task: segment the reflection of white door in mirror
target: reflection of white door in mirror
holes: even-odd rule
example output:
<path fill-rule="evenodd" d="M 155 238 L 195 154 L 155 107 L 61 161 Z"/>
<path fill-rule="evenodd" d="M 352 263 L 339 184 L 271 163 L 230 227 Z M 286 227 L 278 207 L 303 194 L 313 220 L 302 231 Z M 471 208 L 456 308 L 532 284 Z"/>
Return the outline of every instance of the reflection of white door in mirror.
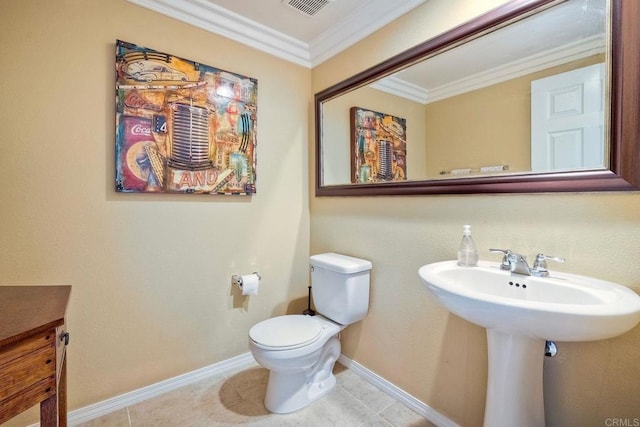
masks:
<path fill-rule="evenodd" d="M 604 167 L 604 117 L 603 110 L 604 86 L 603 82 L 604 64 L 597 64 L 533 81 L 531 87 L 531 171 L 591 169 Z"/>

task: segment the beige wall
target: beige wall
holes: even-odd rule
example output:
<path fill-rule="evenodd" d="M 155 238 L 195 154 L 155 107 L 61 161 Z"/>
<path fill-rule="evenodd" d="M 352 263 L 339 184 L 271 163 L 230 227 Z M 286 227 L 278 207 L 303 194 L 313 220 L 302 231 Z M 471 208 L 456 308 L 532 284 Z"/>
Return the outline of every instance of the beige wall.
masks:
<path fill-rule="evenodd" d="M 311 104 L 311 71 L 120 0 L 3 1 L 0 16 L 0 52 L 2 75 L 0 82 L 0 284 L 68 284 L 73 286 L 68 318 L 71 341 L 68 351 L 70 411 L 247 352 L 248 327 L 260 320 L 295 309 L 299 313 L 306 304 L 309 247 L 308 176 L 308 116 Z M 114 43 L 117 38 L 259 79 L 257 195 L 250 197 L 132 194 L 115 194 L 114 137 Z M 230 275 L 248 273 L 258 270 L 263 278 L 259 295 L 243 301 L 231 288 Z M 34 422 L 38 414 L 32 411 L 12 422 L 16 426 Z"/>
<path fill-rule="evenodd" d="M 470 222 L 482 259 L 498 259 L 486 249 L 490 247 L 507 247 L 531 256 L 538 252 L 567 257 L 568 263 L 551 268 L 595 276 L 640 289 L 640 193 L 603 193 L 595 194 L 428 196 L 422 197 L 318 198 L 311 195 L 311 254 L 331 250 L 369 259 L 373 262 L 371 304 L 368 316 L 361 322 L 347 328 L 343 334 L 343 352 L 365 366 L 464 426 L 482 426 L 486 380 L 486 340 L 484 330 L 447 313 L 425 290 L 417 275 L 418 268 L 426 263 L 454 258 L 461 235 L 461 225 Z M 640 374 L 640 326 L 622 337 L 590 343 L 558 343 L 560 352 L 556 358 L 544 360 L 547 426 L 603 426 L 607 418 L 639 418 Z M 430 0 L 418 9 L 313 70 L 313 91 L 317 92 L 400 51 L 441 32 L 499 4 L 502 0 Z M 310 178 L 314 176 L 314 153 L 310 152 Z"/>
<path fill-rule="evenodd" d="M 273 315 L 300 309 L 305 303 L 308 254 L 331 250 L 371 259 L 374 264 L 370 313 L 366 319 L 344 331 L 344 353 L 465 426 L 481 425 L 486 377 L 486 341 L 482 330 L 447 313 L 423 290 L 416 273 L 421 264 L 454 257 L 463 223 L 471 222 L 482 257 L 489 260 L 488 246 L 510 247 L 531 255 L 539 250 L 569 258 L 562 270 L 580 272 L 631 285 L 640 281 L 640 196 L 636 194 L 468 196 L 360 198 L 309 198 L 314 168 L 310 84 L 313 93 L 498 4 L 503 0 L 433 0 L 312 72 L 119 0 L 99 1 L 73 0 L 4 2 L 0 20 L 0 54 L 2 58 L 0 148 L 0 284 L 71 284 L 74 288 L 67 318 L 71 334 L 69 354 L 69 406 L 71 410 L 246 352 L 246 332 L 253 323 Z M 251 198 L 231 198 L 118 194 L 113 191 L 114 102 L 113 57 L 116 37 L 259 79 L 258 194 Z M 549 425 L 602 425 L 605 417 L 638 417 L 640 327 L 622 337 L 593 343 L 560 343 L 560 356 L 546 360 L 546 390 Z M 229 286 L 230 274 L 258 270 L 264 276 L 259 297 L 239 300 Z M 24 425 L 36 420 L 37 414 L 32 411 L 6 425 Z"/>

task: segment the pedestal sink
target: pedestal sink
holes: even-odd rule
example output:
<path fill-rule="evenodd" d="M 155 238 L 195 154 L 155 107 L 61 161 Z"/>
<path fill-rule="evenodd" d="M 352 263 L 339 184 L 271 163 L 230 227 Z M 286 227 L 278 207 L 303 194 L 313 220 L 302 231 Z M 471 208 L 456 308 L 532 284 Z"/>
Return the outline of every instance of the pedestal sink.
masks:
<path fill-rule="evenodd" d="M 455 260 L 423 265 L 419 270 L 419 275 L 426 287 L 446 309 L 462 318 L 487 329 L 488 349 L 488 380 L 484 423 L 485 427 L 544 426 L 543 373 L 543 355 L 545 340 L 570 341 L 584 341 L 605 339 L 620 335 L 632 329 L 640 320 L 640 296 L 622 285 L 574 274 L 551 272 L 549 277 L 524 276 L 501 270 L 499 263 L 481 261 L 477 267 L 460 267 Z"/>

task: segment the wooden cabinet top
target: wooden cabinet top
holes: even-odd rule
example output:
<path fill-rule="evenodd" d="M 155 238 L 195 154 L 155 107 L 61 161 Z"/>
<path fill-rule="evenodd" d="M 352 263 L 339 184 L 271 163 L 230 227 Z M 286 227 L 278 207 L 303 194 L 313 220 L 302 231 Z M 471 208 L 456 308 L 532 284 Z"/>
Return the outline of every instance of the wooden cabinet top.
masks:
<path fill-rule="evenodd" d="M 66 310 L 72 286 L 0 286 L 0 347 L 19 341 L 29 336 L 63 324 Z"/>

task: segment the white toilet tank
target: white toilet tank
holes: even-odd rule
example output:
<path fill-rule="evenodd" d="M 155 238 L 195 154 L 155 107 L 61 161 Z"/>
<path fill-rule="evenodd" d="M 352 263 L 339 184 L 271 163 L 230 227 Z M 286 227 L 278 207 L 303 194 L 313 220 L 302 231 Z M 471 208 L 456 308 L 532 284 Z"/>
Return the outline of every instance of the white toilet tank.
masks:
<path fill-rule="evenodd" d="M 359 321 L 364 318 L 367 313 L 369 304 L 370 274 L 372 263 L 366 260 L 335 253 L 316 254 L 310 257 L 312 290 L 314 304 L 318 313 L 342 325 L 348 325 Z"/>

